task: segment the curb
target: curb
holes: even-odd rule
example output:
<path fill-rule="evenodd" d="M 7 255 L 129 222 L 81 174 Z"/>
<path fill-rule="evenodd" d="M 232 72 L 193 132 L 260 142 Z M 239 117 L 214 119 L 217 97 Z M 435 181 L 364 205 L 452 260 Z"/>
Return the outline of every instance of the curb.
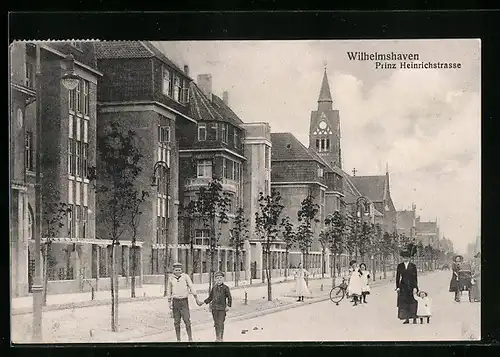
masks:
<path fill-rule="evenodd" d="M 43 307 L 42 311 L 45 312 L 61 310 L 91 307 L 98 306 L 111 305 L 111 300 L 91 300 L 89 301 L 83 301 L 75 303 L 71 303 L 48 305 Z M 163 296 L 140 296 L 135 298 L 128 297 L 120 298 L 118 304 L 145 301 L 152 301 L 166 298 Z M 11 309 L 11 316 L 31 314 L 33 311 L 32 307 L 26 308 Z M 256 287 L 266 286 L 267 282 L 264 283 L 261 282 L 253 284 L 246 284 L 235 287 L 231 287 L 231 290 L 238 290 Z M 293 280 L 285 280 L 273 283 L 273 286 L 276 285 L 293 282 Z M 198 293 L 208 293 L 208 289 L 197 290 Z M 313 280 L 320 280 L 324 278 L 314 278 Z"/>
<path fill-rule="evenodd" d="M 299 304 L 294 301 L 286 304 L 285 305 L 248 313 L 242 315 L 226 318 L 226 322 L 232 322 L 246 320 L 266 315 L 288 310 L 305 306 L 320 302 L 326 301 L 330 299 L 329 294 L 330 288 L 325 296 L 309 297 L 309 300 Z M 158 336 L 171 333 L 175 330 L 171 329 L 159 333 L 157 332 L 148 334 L 135 338 L 122 341 L 131 343 L 140 342 L 141 338 L 149 337 L 158 335 Z M 213 321 L 208 322 L 204 322 L 196 325 L 192 325 L 193 331 L 198 330 L 202 330 L 213 326 Z M 393 279 L 380 279 L 369 286 L 376 287 L 380 285 L 389 284 L 393 282 Z"/>

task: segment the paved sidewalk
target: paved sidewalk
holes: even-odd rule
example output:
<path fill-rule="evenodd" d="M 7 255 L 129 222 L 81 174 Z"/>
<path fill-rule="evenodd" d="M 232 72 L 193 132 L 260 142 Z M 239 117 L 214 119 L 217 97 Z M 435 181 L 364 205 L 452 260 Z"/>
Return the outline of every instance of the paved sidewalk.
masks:
<path fill-rule="evenodd" d="M 47 297 L 47 304 L 42 311 L 50 311 L 62 309 L 68 309 L 80 307 L 98 306 L 102 305 L 111 304 L 111 297 L 110 290 L 104 290 L 102 291 L 96 291 L 94 295 L 94 300 L 91 300 L 91 292 L 80 293 L 58 294 L 49 294 Z M 120 303 L 153 300 L 163 298 L 164 292 L 164 284 L 143 284 L 142 287 L 136 287 L 136 298 L 130 298 L 130 287 L 119 289 L 119 299 Z M 15 298 L 11 300 L 12 315 L 32 313 L 33 303 L 33 298 L 31 294 L 30 296 Z M 235 287 L 233 281 L 225 283 L 232 289 L 240 289 L 251 288 L 263 285 L 261 279 L 253 279 L 251 286 L 249 281 L 244 280 L 239 282 L 239 286 Z M 201 284 L 194 284 L 195 288 L 200 292 L 208 292 L 208 282 Z M 285 277 L 276 277 L 272 279 L 273 283 L 281 283 L 285 281 Z M 287 281 L 293 281 L 293 277 L 288 277 Z"/>

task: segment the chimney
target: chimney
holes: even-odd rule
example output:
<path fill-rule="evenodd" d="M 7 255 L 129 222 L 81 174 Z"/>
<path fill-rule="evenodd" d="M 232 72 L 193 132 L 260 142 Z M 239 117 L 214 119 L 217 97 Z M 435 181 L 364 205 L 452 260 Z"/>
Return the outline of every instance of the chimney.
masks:
<path fill-rule="evenodd" d="M 222 98 L 224 103 L 228 106 L 229 106 L 228 101 L 228 92 L 226 91 L 224 91 L 222 96 L 224 97 Z"/>
<path fill-rule="evenodd" d="M 184 65 L 184 72 L 188 77 L 189 75 L 189 67 L 188 65 Z"/>
<path fill-rule="evenodd" d="M 212 100 L 212 78 L 211 74 L 199 74 L 197 78 L 197 82 L 198 86 L 205 96 L 210 100 Z"/>

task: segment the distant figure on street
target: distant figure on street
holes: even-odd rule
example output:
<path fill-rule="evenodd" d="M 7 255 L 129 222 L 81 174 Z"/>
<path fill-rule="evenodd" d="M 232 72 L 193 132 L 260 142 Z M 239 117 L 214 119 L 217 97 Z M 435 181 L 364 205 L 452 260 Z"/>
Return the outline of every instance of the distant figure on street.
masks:
<path fill-rule="evenodd" d="M 176 331 L 177 342 L 181 342 L 180 327 L 181 316 L 184 322 L 189 341 L 192 341 L 192 333 L 188 297 L 190 293 L 194 296 L 198 303 L 197 293 L 189 276 L 182 272 L 182 263 L 173 263 L 173 274 L 169 277 L 167 289 L 167 295 L 169 306 L 173 313 L 175 333 Z"/>
<path fill-rule="evenodd" d="M 366 296 L 370 294 L 370 288 L 369 283 L 371 276 L 370 271 L 368 271 L 365 263 L 361 263 L 360 265 L 361 277 L 362 287 L 361 291 L 362 297 L 362 301 L 363 303 L 367 303 L 366 298 Z"/>
<path fill-rule="evenodd" d="M 216 342 L 223 342 L 224 324 L 227 312 L 232 305 L 232 298 L 229 287 L 224 284 L 224 272 L 217 272 L 215 275 L 215 284 L 212 288 L 207 299 L 203 301 L 197 301 L 198 305 L 200 306 L 204 304 L 210 304 L 212 314 L 214 322 L 216 337 Z"/>
<path fill-rule="evenodd" d="M 471 295 L 472 301 L 476 302 L 480 302 L 481 300 L 481 253 L 479 252 L 474 256 L 473 273 L 473 282 L 471 290 Z"/>
<path fill-rule="evenodd" d="M 362 284 L 363 284 L 361 279 L 362 273 L 359 268 L 356 260 L 351 260 L 349 266 L 350 264 L 350 270 L 349 268 L 350 275 L 348 287 L 348 293 L 349 297 L 352 297 L 353 301 L 353 306 L 357 306 L 361 302 L 362 290 Z"/>
<path fill-rule="evenodd" d="M 396 274 L 396 289 L 398 296 L 397 300 L 398 314 L 399 319 L 404 320 L 403 324 L 409 324 L 409 319 L 413 319 L 413 324 L 417 323 L 416 317 L 417 313 L 417 302 L 413 296 L 418 292 L 418 286 L 417 269 L 414 263 L 410 262 L 410 251 L 402 251 L 401 256 L 403 259 L 403 263 L 398 264 Z"/>
<path fill-rule="evenodd" d="M 454 294 L 454 301 L 456 302 L 460 302 L 460 295 L 461 293 L 459 283 L 459 272 L 461 269 L 461 264 L 462 266 L 464 260 L 463 256 L 459 255 L 456 255 L 453 260 L 452 269 L 452 276 L 450 281 L 449 292 L 453 292 Z"/>
<path fill-rule="evenodd" d="M 307 286 L 305 278 L 306 276 L 310 275 L 309 272 L 302 267 L 302 263 L 299 263 L 297 269 L 294 274 L 294 277 L 296 281 L 296 286 L 295 288 L 296 294 L 298 298 L 297 302 L 303 302 L 304 300 L 304 295 L 308 294 L 309 296 L 310 292 Z"/>
<path fill-rule="evenodd" d="M 428 294 L 424 291 L 422 290 L 415 294 L 414 293 L 414 297 L 417 302 L 417 316 L 420 320 L 420 323 L 423 324 L 424 317 L 425 319 L 426 317 L 427 323 L 430 323 L 431 311 L 431 304 L 432 306 L 431 300 L 428 296 Z"/>

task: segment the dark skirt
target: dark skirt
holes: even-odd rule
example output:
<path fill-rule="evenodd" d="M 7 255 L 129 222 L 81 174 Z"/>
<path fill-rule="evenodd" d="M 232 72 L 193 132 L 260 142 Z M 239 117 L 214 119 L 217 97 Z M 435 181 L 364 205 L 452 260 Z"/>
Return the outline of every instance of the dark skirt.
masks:
<path fill-rule="evenodd" d="M 410 319 L 412 318 L 416 318 L 418 304 L 416 300 L 414 299 L 412 290 L 408 291 L 403 289 L 398 292 L 398 299 L 397 303 L 398 311 L 398 318 L 402 320 Z"/>

